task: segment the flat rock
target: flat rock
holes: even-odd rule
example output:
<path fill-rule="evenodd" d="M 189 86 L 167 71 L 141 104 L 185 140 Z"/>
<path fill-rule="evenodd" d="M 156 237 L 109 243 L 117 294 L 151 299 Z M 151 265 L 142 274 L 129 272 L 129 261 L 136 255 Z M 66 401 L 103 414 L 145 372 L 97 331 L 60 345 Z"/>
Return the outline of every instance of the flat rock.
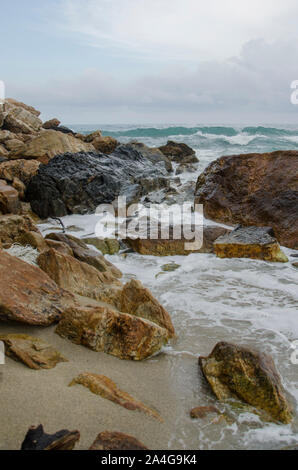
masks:
<path fill-rule="evenodd" d="M 9 334 L 7 335 L 0 335 L 0 341 L 3 341 L 5 345 L 5 354 L 9 357 L 15 360 L 23 363 L 32 369 L 38 370 L 41 369 L 51 369 L 61 362 L 68 362 L 58 351 L 44 341 L 38 338 L 22 334 Z"/>
<path fill-rule="evenodd" d="M 73 450 L 73 449 L 80 438 L 80 434 L 79 431 L 73 431 L 63 430 L 59 431 L 54 434 L 45 434 L 42 424 L 36 427 L 32 426 L 28 431 L 22 444 L 21 449 L 22 451 L 27 450 L 50 450 L 54 451 L 63 450 Z"/>
<path fill-rule="evenodd" d="M 142 412 L 162 422 L 163 421 L 159 414 L 154 410 L 148 407 L 141 402 L 135 399 L 127 393 L 119 389 L 113 381 L 104 375 L 100 375 L 87 372 L 79 375 L 79 376 L 73 379 L 69 386 L 72 386 L 78 384 L 88 388 L 93 393 L 111 401 L 123 407 L 128 410 Z"/>
<path fill-rule="evenodd" d="M 274 237 L 273 230 L 267 227 L 245 227 L 239 226 L 232 232 L 226 235 L 219 237 L 214 243 L 214 250 L 217 256 L 221 258 L 245 258 L 260 259 L 273 262 L 288 262 L 288 259 L 281 249 L 278 242 Z"/>
<path fill-rule="evenodd" d="M 43 326 L 47 326 L 59 320 L 63 311 L 67 308 L 72 299 L 71 295 L 61 289 L 41 270 L 37 267 L 31 265 L 3 251 L 0 251 L 0 320 L 5 321 L 14 321 L 31 325 Z"/>
<path fill-rule="evenodd" d="M 132 450 L 149 450 L 146 446 L 138 440 L 132 436 L 128 435 L 118 432 L 108 432 L 106 431 L 99 434 L 89 450 L 94 450 L 98 451 L 103 450 L 125 450 L 123 451 Z"/>
<path fill-rule="evenodd" d="M 217 344 L 209 356 L 199 358 L 199 364 L 204 375 L 211 387 L 214 393 L 219 400 L 235 399 L 239 400 L 266 412 L 270 417 L 279 422 L 287 424 L 292 421 L 292 408 L 287 399 L 279 376 L 277 372 L 272 358 L 265 354 L 253 351 L 249 349 L 224 342 Z"/>
<path fill-rule="evenodd" d="M 226 224 L 241 224 L 245 226 L 268 226 L 273 228 L 276 238 L 282 246 L 298 249 L 298 151 L 278 151 L 273 153 L 237 155 L 222 157 L 211 163 L 199 177 L 197 182 L 195 202 L 204 205 L 204 213 L 207 218 Z"/>

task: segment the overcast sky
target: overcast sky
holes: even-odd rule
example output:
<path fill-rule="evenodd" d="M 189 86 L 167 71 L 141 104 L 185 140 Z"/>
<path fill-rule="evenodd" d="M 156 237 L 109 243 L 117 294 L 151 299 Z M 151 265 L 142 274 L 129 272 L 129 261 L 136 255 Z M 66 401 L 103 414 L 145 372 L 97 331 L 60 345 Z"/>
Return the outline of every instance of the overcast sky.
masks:
<path fill-rule="evenodd" d="M 290 104 L 291 82 L 298 79 L 298 0 L 152 0 L 9 0 L 1 0 L 1 70 L 0 79 L 5 81 L 7 95 L 37 106 L 43 113 L 43 118 L 58 117 L 65 123 L 97 124 L 118 123 L 253 123 L 298 123 L 298 107 Z"/>

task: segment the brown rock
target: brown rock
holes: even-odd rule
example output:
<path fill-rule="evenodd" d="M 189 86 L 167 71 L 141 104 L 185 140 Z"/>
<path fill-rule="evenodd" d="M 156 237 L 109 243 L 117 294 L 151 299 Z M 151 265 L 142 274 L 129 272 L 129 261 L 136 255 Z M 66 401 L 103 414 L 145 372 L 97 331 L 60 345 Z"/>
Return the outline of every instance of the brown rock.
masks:
<path fill-rule="evenodd" d="M 159 150 L 171 160 L 180 163 L 196 163 L 199 161 L 196 155 L 194 150 L 187 145 L 183 143 L 179 143 L 171 141 L 168 141 L 166 145 L 159 147 Z"/>
<path fill-rule="evenodd" d="M 0 180 L 0 212 L 3 214 L 20 214 L 21 212 L 21 204 L 20 204 L 18 191 L 11 186 L 8 185 L 5 180 Z"/>
<path fill-rule="evenodd" d="M 149 450 L 146 446 L 132 436 L 128 435 L 118 432 L 107 432 L 107 431 L 99 434 L 89 450 L 93 450 L 97 451 L 102 450 L 121 450 L 125 451 L 130 450 Z"/>
<path fill-rule="evenodd" d="M 230 230 L 219 226 L 206 226 L 203 231 L 203 244 L 199 249 L 195 246 L 191 249 L 186 249 L 190 247 L 185 244 L 194 243 L 195 240 L 187 240 L 183 237 L 180 239 L 174 239 L 173 235 L 176 231 L 175 227 L 170 228 L 169 238 L 163 238 L 151 239 L 149 234 L 147 238 L 128 238 L 123 240 L 126 244 L 136 252 L 144 255 L 163 256 L 172 256 L 179 255 L 186 256 L 192 253 L 214 253 L 213 243 L 219 236 L 224 235 L 230 232 Z"/>
<path fill-rule="evenodd" d="M 273 361 L 270 356 L 228 343 L 222 342 L 217 344 L 211 353 L 207 358 L 200 357 L 199 362 L 200 366 L 205 377 L 219 400 L 233 399 L 237 399 L 257 408 L 265 411 L 273 419 L 286 424 L 290 423 L 292 419 L 292 411 L 287 399 L 278 374 Z"/>
<path fill-rule="evenodd" d="M 92 140 L 92 144 L 96 150 L 106 154 L 109 154 L 113 152 L 119 144 L 117 140 L 111 137 L 107 136 L 105 137 L 96 137 L 96 138 Z"/>
<path fill-rule="evenodd" d="M 24 442 L 22 443 L 21 450 L 49 450 L 53 451 L 64 450 L 73 450 L 73 449 L 80 438 L 80 434 L 79 431 L 74 431 L 62 430 L 52 435 L 44 433 L 43 425 L 40 425 L 36 427 L 32 426 L 28 431 L 25 438 Z"/>
<path fill-rule="evenodd" d="M 17 238 L 21 235 L 27 232 L 33 231 L 39 233 L 39 231 L 32 221 L 29 216 L 11 215 L 4 215 L 0 217 L 0 240 L 3 245 L 9 246 L 16 242 Z"/>
<path fill-rule="evenodd" d="M 5 146 L 9 153 L 9 157 L 10 159 L 18 157 L 20 155 L 21 155 L 25 148 L 25 143 L 24 145 L 23 141 L 16 139 L 11 139 L 13 140 L 8 140 L 5 142 Z"/>
<path fill-rule="evenodd" d="M 63 154 L 68 152 L 72 153 L 94 151 L 92 144 L 87 144 L 69 134 L 65 134 L 54 130 L 46 130 L 38 136 L 32 139 L 26 146 L 22 156 L 25 159 L 38 159 L 43 163 L 48 163 L 50 159 L 57 155 Z"/>
<path fill-rule="evenodd" d="M 38 338 L 21 334 L 10 334 L 8 335 L 0 335 L 0 341 L 3 341 L 5 345 L 5 354 L 9 357 L 15 360 L 23 363 L 32 369 L 38 370 L 41 369 L 51 369 L 61 362 L 69 362 L 63 356 L 50 345 Z"/>
<path fill-rule="evenodd" d="M 142 360 L 147 358 L 158 352 L 168 341 L 168 332 L 156 324 L 144 319 L 128 314 L 116 311 L 109 306 L 93 306 L 81 307 L 80 305 L 71 307 L 64 312 L 62 318 L 57 327 L 56 332 L 61 336 L 70 340 L 76 344 L 81 344 L 95 351 L 101 351 L 119 358 L 129 360 Z"/>
<path fill-rule="evenodd" d="M 17 178 L 26 185 L 29 181 L 37 172 L 41 162 L 34 160 L 29 160 L 19 159 L 17 160 L 12 160 L 4 162 L 0 164 L 0 178 L 9 181 L 7 182 L 12 182 L 16 178 Z"/>
<path fill-rule="evenodd" d="M 19 139 L 19 135 L 13 133 L 7 130 L 0 129 L 0 143 L 2 144 L 9 140 L 18 139 Z"/>
<path fill-rule="evenodd" d="M 73 250 L 66 244 L 62 242 L 57 241 L 48 239 L 46 239 L 45 242 L 47 246 L 47 248 L 52 248 L 65 255 L 73 256 Z"/>
<path fill-rule="evenodd" d="M 205 216 L 216 221 L 229 224 L 241 224 L 245 226 L 269 226 L 273 228 L 276 237 L 280 244 L 298 250 L 298 151 L 278 151 L 273 153 L 259 154 L 237 155 L 220 158 L 209 165 L 199 178 L 197 184 L 195 202 L 204 205 Z"/>
<path fill-rule="evenodd" d="M 8 320 L 15 321 L 32 325 L 47 326 L 57 321 L 60 317 L 62 313 L 72 301 L 72 296 L 61 289 L 42 271 L 38 268 L 10 255 L 4 251 L 0 251 L 0 320 L 6 321 Z"/>
<path fill-rule="evenodd" d="M 100 294 L 103 284 L 121 284 L 114 276 L 107 272 L 100 272 L 95 268 L 86 263 L 79 261 L 72 256 L 66 255 L 51 248 L 48 250 L 41 253 L 37 260 L 39 267 L 60 287 L 72 293 L 91 298 L 96 300 Z M 97 290 L 100 293 L 97 295 Z"/>
<path fill-rule="evenodd" d="M 44 251 L 49 249 L 48 245 L 45 240 L 41 234 L 37 232 L 32 231 L 34 232 L 28 231 L 30 232 L 25 232 L 19 236 L 16 240 L 16 244 L 17 243 L 23 246 L 27 246 L 28 245 L 37 250 L 40 252 Z"/>
<path fill-rule="evenodd" d="M 54 119 L 49 120 L 44 123 L 42 127 L 45 129 L 51 129 L 59 126 L 62 123 L 56 118 L 52 118 Z"/>
<path fill-rule="evenodd" d="M 73 379 L 69 386 L 72 386 L 78 384 L 82 385 L 88 388 L 93 393 L 111 401 L 129 410 L 135 411 L 135 410 L 143 412 L 149 416 L 153 417 L 158 420 L 162 422 L 163 421 L 159 414 L 154 410 L 148 407 L 139 401 L 135 399 L 127 393 L 119 389 L 115 383 L 110 379 L 104 375 L 100 375 L 86 372 Z"/>
<path fill-rule="evenodd" d="M 82 240 L 70 235 L 59 233 L 51 233 L 46 236 L 47 241 L 49 239 L 59 241 L 69 245 L 73 252 L 75 258 L 92 266 L 102 273 L 107 273 L 110 278 L 110 274 L 116 278 L 122 278 L 122 273 L 114 265 L 104 258 L 104 256 L 92 249 L 88 247 L 86 243 Z"/>
<path fill-rule="evenodd" d="M 23 106 L 10 103 L 6 99 L 5 107 L 6 115 L 3 128 L 17 134 L 19 133 L 28 134 L 34 134 L 40 130 L 42 125 L 42 121 L 38 117 L 38 116 L 27 109 Z"/>
<path fill-rule="evenodd" d="M 4 146 L 5 145 L 0 144 L 0 157 L 2 157 L 7 158 L 9 154 L 9 153 Z"/>
<path fill-rule="evenodd" d="M 34 115 L 38 117 L 39 117 L 41 113 L 33 107 L 25 104 L 12 98 L 7 98 L 5 101 L 5 102 L 15 106 L 20 107 L 24 109 Z"/>
<path fill-rule="evenodd" d="M 219 410 L 216 407 L 212 406 L 201 406 L 191 410 L 190 415 L 192 419 L 202 419 L 206 418 L 208 414 L 220 414 Z"/>
<path fill-rule="evenodd" d="M 88 143 L 91 143 L 94 139 L 98 138 L 102 138 L 102 134 L 101 131 L 97 130 L 92 133 L 85 136 L 84 137 L 84 141 Z"/>
<path fill-rule="evenodd" d="M 242 227 L 240 226 L 232 232 L 226 235 L 219 237 L 214 243 L 214 249 L 217 256 L 221 258 L 245 258 L 260 259 L 272 262 L 288 262 L 288 258 L 286 256 L 281 250 L 277 241 L 273 236 L 273 232 L 271 228 L 265 227 Z"/>

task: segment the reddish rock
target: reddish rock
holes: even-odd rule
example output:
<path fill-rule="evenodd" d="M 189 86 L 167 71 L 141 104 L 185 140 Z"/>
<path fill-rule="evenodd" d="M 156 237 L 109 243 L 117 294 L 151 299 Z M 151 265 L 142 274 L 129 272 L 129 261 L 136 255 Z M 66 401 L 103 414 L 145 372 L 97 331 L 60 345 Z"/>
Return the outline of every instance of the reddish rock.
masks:
<path fill-rule="evenodd" d="M 107 431 L 99 434 L 89 450 L 97 450 L 95 451 L 104 450 L 120 450 L 124 451 L 133 450 L 148 450 L 148 448 L 138 440 L 132 436 L 128 435 L 118 432 L 107 432 Z"/>

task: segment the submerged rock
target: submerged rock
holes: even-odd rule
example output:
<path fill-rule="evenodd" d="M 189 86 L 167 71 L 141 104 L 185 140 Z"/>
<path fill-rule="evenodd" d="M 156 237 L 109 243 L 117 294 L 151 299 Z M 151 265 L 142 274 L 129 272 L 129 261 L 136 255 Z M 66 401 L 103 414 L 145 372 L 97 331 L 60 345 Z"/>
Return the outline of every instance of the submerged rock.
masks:
<path fill-rule="evenodd" d="M 116 450 L 120 451 L 120 450 L 124 451 L 133 450 L 149 450 L 146 446 L 138 440 L 132 436 L 128 435 L 118 432 L 108 432 L 106 431 L 99 434 L 89 450 L 94 450 L 98 451 L 103 450 Z"/>
<path fill-rule="evenodd" d="M 217 344 L 209 356 L 199 358 L 199 364 L 205 377 L 210 385 L 214 393 L 219 400 L 233 399 L 237 399 L 249 404 L 268 413 L 270 417 L 277 421 L 287 424 L 292 421 L 292 409 L 287 399 L 279 376 L 276 370 L 273 360 L 270 356 L 239 346 L 223 342 Z"/>
<path fill-rule="evenodd" d="M 220 414 L 219 410 L 216 407 L 212 406 L 201 406 L 191 410 L 190 415 L 191 418 L 194 419 L 202 419 L 206 418 L 208 414 Z"/>
<path fill-rule="evenodd" d="M 63 430 L 59 431 L 54 434 L 50 435 L 45 433 L 42 424 L 36 427 L 32 426 L 28 431 L 25 438 L 23 444 L 22 442 L 21 450 L 51 450 L 55 451 L 62 450 L 73 450 L 73 449 L 80 438 L 80 434 L 79 431 L 73 431 Z"/>
<path fill-rule="evenodd" d="M 278 151 L 273 153 L 259 154 L 250 154 L 222 157 L 211 163 L 197 180 L 195 203 L 204 205 L 205 216 L 218 222 L 230 224 L 241 224 L 245 226 L 269 226 L 273 228 L 276 237 L 280 244 L 298 250 L 298 151 Z"/>
<path fill-rule="evenodd" d="M 0 320 L 5 321 L 14 321 L 31 325 L 47 326 L 59 320 L 63 312 L 72 300 L 71 294 L 67 293 L 61 289 L 41 270 L 37 267 L 31 265 L 3 251 L 0 251 Z"/>
<path fill-rule="evenodd" d="M 102 239 L 97 237 L 89 237 L 81 239 L 87 244 L 92 245 L 100 251 L 103 255 L 107 254 L 112 255 L 118 253 L 120 250 L 120 245 L 119 241 L 115 239 L 109 238 Z"/>
<path fill-rule="evenodd" d="M 73 379 L 69 386 L 72 386 L 78 384 L 82 385 L 87 388 L 93 393 L 111 401 L 123 407 L 128 410 L 135 411 L 139 411 L 144 413 L 160 421 L 163 421 L 159 414 L 154 410 L 148 407 L 141 402 L 135 399 L 127 393 L 119 389 L 115 383 L 110 379 L 104 375 L 100 375 L 86 372 Z"/>
<path fill-rule="evenodd" d="M 178 163 L 183 163 L 187 164 L 192 163 L 196 163 L 199 161 L 196 155 L 194 150 L 184 143 L 179 143 L 171 141 L 168 141 L 166 145 L 159 147 L 160 151 L 171 160 Z"/>
<path fill-rule="evenodd" d="M 127 203 L 136 202 L 145 194 L 168 186 L 167 171 L 155 165 L 135 149 L 129 146 L 120 145 L 110 156 L 99 153 L 70 153 L 54 157 L 49 164 L 40 166 L 38 174 L 32 178 L 28 187 L 26 196 L 32 207 L 33 211 L 43 218 L 54 216 L 62 216 L 73 213 L 78 213 L 82 214 L 93 211 L 101 204 L 111 203 L 120 195 L 127 197 Z"/>
<path fill-rule="evenodd" d="M 125 313 L 120 312 L 110 306 L 89 306 L 83 307 L 79 305 L 71 307 L 64 312 L 62 318 L 57 327 L 56 331 L 61 337 L 66 338 L 77 344 L 81 344 L 95 351 L 101 351 L 115 356 L 121 359 L 132 360 L 142 360 L 151 356 L 160 350 L 167 342 L 169 338 L 169 334 L 167 330 L 148 320 Z"/>
<path fill-rule="evenodd" d="M 245 227 L 239 226 L 232 232 L 226 235 L 219 237 L 214 243 L 214 250 L 217 256 L 221 258 L 245 258 L 260 259 L 272 262 L 288 262 L 288 259 L 281 249 L 277 241 L 274 237 L 272 229 L 267 227 Z"/>
<path fill-rule="evenodd" d="M 69 362 L 63 356 L 50 345 L 38 338 L 22 334 L 10 334 L 8 335 L 0 335 L 0 341 L 3 341 L 5 345 L 5 354 L 13 359 L 17 361 L 22 362 L 30 368 L 35 370 L 44 369 L 51 369 L 61 362 Z"/>

